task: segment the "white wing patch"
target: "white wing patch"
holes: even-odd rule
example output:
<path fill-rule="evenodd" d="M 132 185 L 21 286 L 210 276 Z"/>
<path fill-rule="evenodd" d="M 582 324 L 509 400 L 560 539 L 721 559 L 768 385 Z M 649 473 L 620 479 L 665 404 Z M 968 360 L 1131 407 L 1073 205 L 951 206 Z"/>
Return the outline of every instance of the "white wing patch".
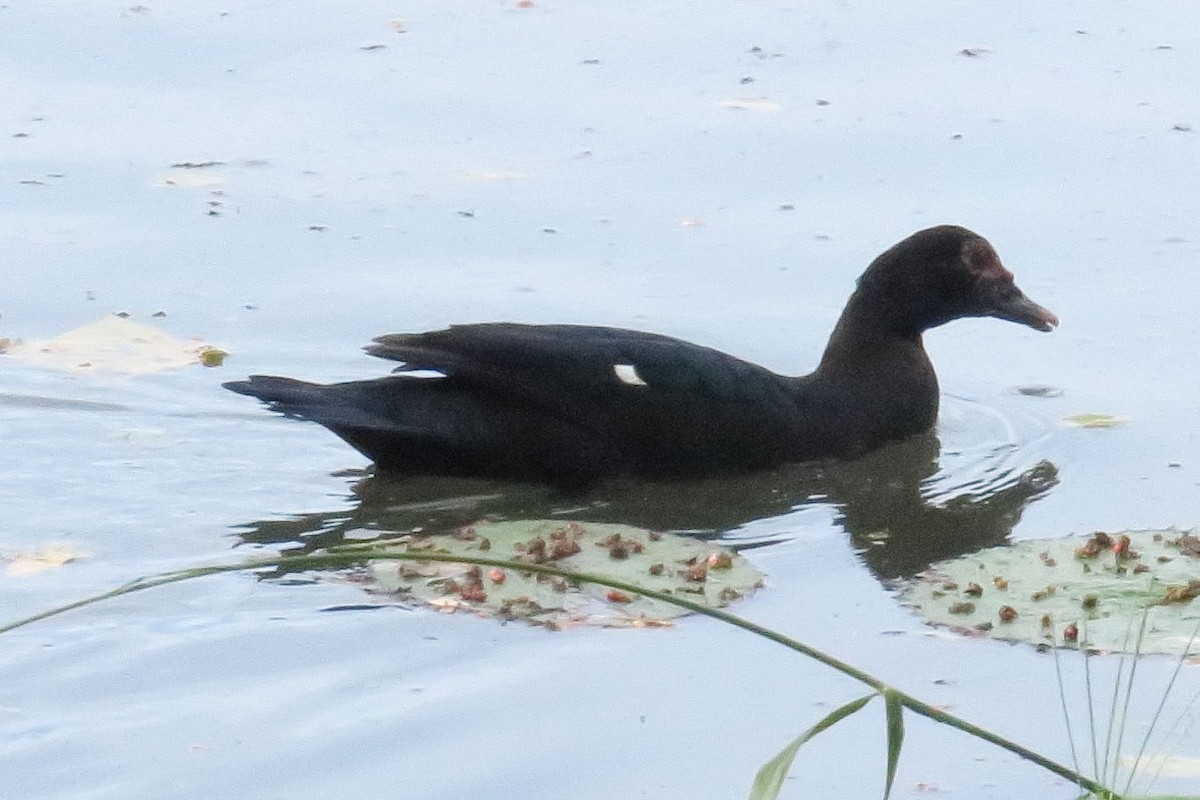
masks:
<path fill-rule="evenodd" d="M 613 370 L 616 376 L 622 383 L 632 386 L 648 386 L 647 382 L 641 378 L 633 364 L 613 364 Z"/>

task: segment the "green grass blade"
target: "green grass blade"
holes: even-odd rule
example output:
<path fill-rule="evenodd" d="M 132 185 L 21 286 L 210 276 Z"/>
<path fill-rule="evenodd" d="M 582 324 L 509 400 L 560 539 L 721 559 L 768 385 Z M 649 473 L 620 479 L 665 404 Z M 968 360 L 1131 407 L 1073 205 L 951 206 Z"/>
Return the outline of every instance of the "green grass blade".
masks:
<path fill-rule="evenodd" d="M 1188 662 L 1188 656 L 1200 633 L 1200 623 L 1198 623 L 1181 652 L 1143 738 L 1129 775 L 1124 791 L 1127 795 L 1133 788 L 1133 781 L 1137 778 L 1151 738 L 1164 710 L 1168 698 L 1171 694 L 1183 665 Z M 1175 733 L 1200 695 L 1193 695 L 1165 735 L 1164 741 L 1173 741 Z M 1147 790 L 1158 777 L 1169 756 L 1164 753 L 1152 775 L 1148 776 L 1146 784 Z"/>
<path fill-rule="evenodd" d="M 138 578 L 114 589 L 40 612 L 36 614 L 8 623 L 0 624 L 0 635 L 45 619 L 127 594 L 191 579 L 225 572 L 244 571 L 274 566 L 278 559 L 257 564 L 251 562 L 221 566 L 208 566 Z"/>
<path fill-rule="evenodd" d="M 1088 649 L 1083 649 L 1083 665 L 1085 680 L 1085 690 L 1087 702 L 1088 720 L 1088 729 L 1090 733 L 1092 764 L 1092 773 L 1097 776 L 1097 780 L 1103 780 L 1103 773 L 1098 748 L 1099 739 L 1095 714 L 1096 704 L 1096 697 L 1093 687 L 1091 665 L 1092 651 Z M 1088 640 L 1086 619 L 1083 628 L 1084 641 Z"/>
<path fill-rule="evenodd" d="M 172 583 L 221 573 L 270 569 L 285 572 L 348 566 L 374 560 L 435 561 L 512 569 L 562 577 L 575 581 L 593 583 L 658 600 L 728 624 L 793 650 L 870 687 L 877 692 L 889 692 L 897 703 L 920 715 L 1002 748 L 1047 770 L 1097 795 L 1114 796 L 1106 787 L 1032 750 L 893 688 L 865 671 L 831 655 L 764 626 L 720 609 L 708 607 L 673 594 L 666 594 L 601 575 L 563 570 L 548 564 L 538 564 L 483 557 L 429 553 L 401 553 L 381 551 L 365 546 L 345 546 L 318 553 L 295 556 L 273 556 L 251 559 L 241 563 L 201 567 L 139 579 L 112 590 L 61 606 L 0 626 L 0 634 L 76 609 L 122 595 Z"/>
<path fill-rule="evenodd" d="M 791 742 L 779 753 L 761 767 L 756 775 L 748 800 L 776 800 L 800 747 L 818 734 L 859 710 L 877 695 L 873 693 L 849 702 L 831 712 Z"/>
<path fill-rule="evenodd" d="M 1097 776 L 1098 780 L 1115 785 L 1115 777 L 1118 770 L 1118 755 L 1114 750 L 1113 740 L 1114 732 L 1120 725 L 1118 709 L 1120 702 L 1120 694 L 1128 658 L 1123 654 L 1118 658 L 1117 673 L 1113 682 L 1112 695 L 1107 711 L 1108 718 L 1103 746 L 1101 750 L 1101 762 Z M 1129 637 L 1128 626 L 1125 637 L 1126 645 Z M 1132 625 L 1132 617 L 1128 624 Z"/>
<path fill-rule="evenodd" d="M 893 690 L 889 689 L 884 692 L 886 715 L 887 745 L 887 769 L 884 800 L 888 800 L 893 786 L 904 737 L 903 706 L 903 698 Z"/>
<path fill-rule="evenodd" d="M 1140 626 L 1135 644 L 1127 682 L 1125 687 L 1124 700 L 1117 725 L 1118 733 L 1113 753 L 1113 767 L 1110 781 L 1106 781 L 1107 785 L 1115 786 L 1119 783 L 1118 779 L 1120 771 L 1120 760 L 1124 745 L 1124 737 L 1128 728 L 1129 708 L 1134 688 L 1138 667 L 1149 615 L 1149 609 L 1144 609 L 1141 617 Z M 1131 768 L 1130 782 L 1133 776 L 1133 768 Z M 1150 730 L 1153 730 L 1153 719 Z"/>
<path fill-rule="evenodd" d="M 1064 681 L 1060 656 L 1060 646 L 1055 642 L 1053 650 L 1055 669 L 1059 692 L 1060 704 L 1072 759 L 1072 766 L 1076 774 L 1080 772 L 1077 747 L 1074 735 L 1071 718 L 1067 702 L 1066 685 Z"/>

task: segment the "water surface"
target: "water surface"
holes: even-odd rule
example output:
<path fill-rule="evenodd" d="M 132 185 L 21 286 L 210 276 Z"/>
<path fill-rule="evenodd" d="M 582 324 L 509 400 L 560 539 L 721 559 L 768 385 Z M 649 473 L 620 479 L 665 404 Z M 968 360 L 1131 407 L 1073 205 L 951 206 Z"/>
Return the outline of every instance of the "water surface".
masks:
<path fill-rule="evenodd" d="M 13 619 L 154 572 L 335 540 L 348 527 L 452 524 L 478 513 L 618 520 L 689 531 L 745 547 L 769 581 L 739 612 L 856 663 L 907 690 L 1067 761 L 1053 660 L 1030 649 L 932 632 L 893 601 L 886 582 L 940 556 L 1004 540 L 1200 522 L 1200 441 L 1195 423 L 1200 161 L 1200 12 L 1187 3 L 1160 5 L 1153 17 L 1126 3 L 1010 4 L 985 9 L 954 4 L 708 2 L 675 8 L 652 4 L 356 3 L 108 6 L 64 1 L 0 7 L 0 260 L 0 337 L 46 338 L 115 311 L 231 350 L 226 366 L 124 380 L 53 373 L 0 358 L 0 554 L 64 542 L 89 557 L 32 577 L 0 576 L 2 618 Z M 311 798 L 390 792 L 412 797 L 742 797 L 758 765 L 831 708 L 863 691 L 806 660 L 707 620 L 688 619 L 669 631 L 544 631 L 400 608 L 334 610 L 365 602 L 356 587 L 328 581 L 281 584 L 230 574 L 130 596 L 5 635 L 0 655 L 0 755 L 9 787 L 21 798 L 228 796 Z M 806 466 L 702 484 L 608 485 L 583 498 L 561 498 L 535 488 L 365 478 L 362 458 L 318 427 L 275 418 L 218 384 L 256 371 L 333 381 L 382 374 L 358 349 L 375 334 L 494 319 L 619 325 L 681 336 L 796 375 L 811 370 L 854 279 L 875 254 L 914 230 L 949 221 L 988 235 L 1027 292 L 1064 319 L 1050 337 L 990 319 L 956 323 L 927 336 L 945 395 L 938 433 L 851 464 Z M 1074 797 L 1072 789 L 1000 751 L 913 720 L 894 797 Z M 882 715 L 877 708 L 814 742 L 797 769 L 796 796 L 879 797 L 883 780 Z M 1147 660 L 1130 719 L 1148 721 L 1171 664 Z M 1122 415 L 1127 423 L 1107 431 L 1067 428 L 1060 420 L 1083 411 Z M 1172 708 L 1177 716 L 1200 680 L 1185 669 Z M 1200 750 L 1193 724 L 1177 743 L 1183 754 Z M 1062 390 L 1050 398 L 1017 393 L 1029 384 Z M 1194 777 L 1156 787 L 1194 790 Z"/>

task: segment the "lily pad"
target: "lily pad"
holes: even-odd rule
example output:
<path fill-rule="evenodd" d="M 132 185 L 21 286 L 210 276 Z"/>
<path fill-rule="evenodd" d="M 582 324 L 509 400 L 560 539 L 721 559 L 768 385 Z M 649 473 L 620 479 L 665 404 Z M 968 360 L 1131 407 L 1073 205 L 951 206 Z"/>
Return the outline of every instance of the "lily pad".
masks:
<path fill-rule="evenodd" d="M 597 574 L 713 607 L 723 607 L 751 593 L 762 584 L 762 574 L 742 556 L 702 540 L 623 525 L 534 520 L 478 523 L 446 534 L 413 534 L 389 541 L 379 550 L 484 557 L 555 566 L 566 571 Z M 688 612 L 667 603 L 597 585 L 514 569 L 493 568 L 432 561 L 378 560 L 370 562 L 370 575 L 379 590 L 444 611 L 468 611 L 487 617 L 522 620 L 532 624 L 558 628 L 588 625 L 611 627 L 660 627 Z"/>
<path fill-rule="evenodd" d="M 1163 531 L 1134 531 L 1050 540 L 1037 540 L 990 548 L 938 564 L 905 584 L 900 599 L 933 624 L 1000 639 L 1109 651 L 1180 654 L 1185 650 L 1200 654 L 1200 641 L 1193 638 L 1200 621 L 1200 604 L 1193 601 L 1200 593 L 1200 538 L 1190 532 L 1171 529 Z M 1137 642 L 1143 612 L 1148 614 L 1143 641 Z"/>

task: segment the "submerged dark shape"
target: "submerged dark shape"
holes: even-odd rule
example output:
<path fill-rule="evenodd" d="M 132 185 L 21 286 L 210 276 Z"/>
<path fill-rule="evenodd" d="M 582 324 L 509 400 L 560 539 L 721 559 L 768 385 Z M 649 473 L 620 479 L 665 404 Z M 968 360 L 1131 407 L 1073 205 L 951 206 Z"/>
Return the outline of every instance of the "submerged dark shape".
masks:
<path fill-rule="evenodd" d="M 498 323 L 454 326 L 442 331 L 381 336 L 365 349 L 372 355 L 403 362 L 391 377 L 321 386 L 284 377 L 256 376 L 224 386 L 261 399 L 275 411 L 322 424 L 388 471 L 529 480 L 576 488 L 604 476 L 670 477 L 741 471 L 832 457 L 851 457 L 933 428 L 939 403 L 937 379 L 922 343 L 923 331 L 961 317 L 994 316 L 1048 332 L 1059 323 L 1055 315 L 1025 297 L 987 240 L 959 226 L 940 226 L 918 232 L 878 256 L 860 278 L 832 334 L 816 371 L 804 377 L 787 377 L 717 351 L 666 336 L 605 327 Z"/>
<path fill-rule="evenodd" d="M 295 552 L 315 552 L 361 539 L 363 531 L 374 531 L 384 538 L 404 535 L 414 530 L 445 531 L 474 525 L 481 520 L 552 519 L 623 524 L 714 539 L 753 520 L 780 519 L 805 507 L 830 507 L 868 568 L 883 581 L 914 575 L 936 562 L 1005 543 L 1027 507 L 1047 494 L 1058 482 L 1057 466 L 1049 462 L 989 463 L 986 479 L 948 486 L 939 480 L 941 442 L 931 430 L 851 460 L 802 463 L 749 472 L 671 481 L 612 480 L 566 497 L 552 488 L 475 478 L 371 474 L 351 485 L 354 501 L 327 512 L 297 513 L 240 525 L 239 537 L 246 543 L 296 548 Z M 740 543 L 738 549 L 778 543 L 782 539 L 753 534 L 754 544 Z M 1011 452 L 1012 442 L 998 444 L 992 455 Z M 803 523 L 797 521 L 783 530 L 803 530 Z"/>

